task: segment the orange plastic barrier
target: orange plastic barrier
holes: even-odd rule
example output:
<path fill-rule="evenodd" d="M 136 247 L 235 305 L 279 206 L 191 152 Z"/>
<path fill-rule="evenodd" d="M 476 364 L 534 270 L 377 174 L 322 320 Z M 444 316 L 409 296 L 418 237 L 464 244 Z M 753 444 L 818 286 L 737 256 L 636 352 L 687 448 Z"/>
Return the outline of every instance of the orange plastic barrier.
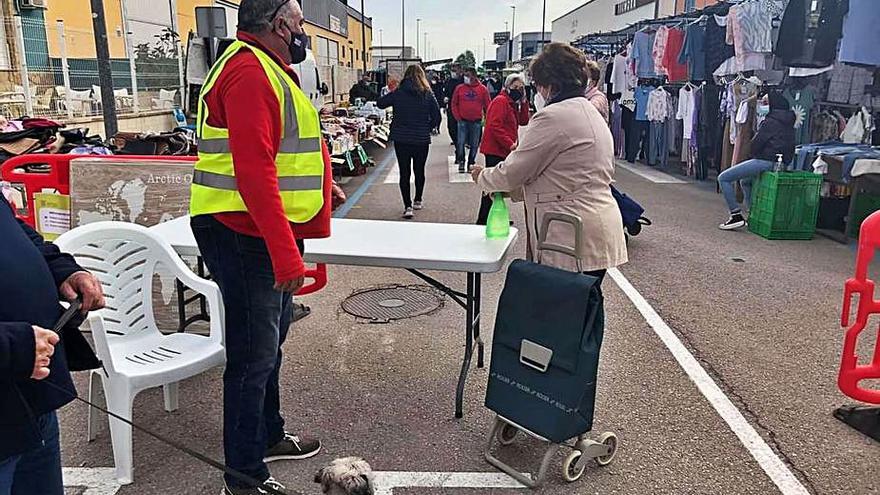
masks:
<path fill-rule="evenodd" d="M 877 249 L 880 245 L 880 212 L 875 212 L 864 221 L 860 230 L 855 277 L 846 281 L 842 316 L 841 320 L 843 328 L 849 327 L 846 333 L 838 381 L 839 388 L 846 395 L 854 399 L 871 404 L 880 404 L 880 390 L 860 387 L 859 383 L 864 380 L 880 379 L 880 329 L 878 333 L 871 364 L 860 364 L 856 349 L 859 335 L 866 329 L 870 314 L 880 314 L 880 301 L 874 299 L 875 281 L 868 279 L 868 269 Z M 850 312 L 853 294 L 859 294 L 855 323 L 850 327 Z"/>

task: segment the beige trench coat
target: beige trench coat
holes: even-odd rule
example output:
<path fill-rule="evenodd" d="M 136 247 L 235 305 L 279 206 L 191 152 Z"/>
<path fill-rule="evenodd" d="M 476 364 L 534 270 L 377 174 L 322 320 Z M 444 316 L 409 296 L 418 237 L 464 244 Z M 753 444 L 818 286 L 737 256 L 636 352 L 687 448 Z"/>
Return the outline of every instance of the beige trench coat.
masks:
<path fill-rule="evenodd" d="M 587 98 L 575 97 L 548 106 L 537 113 L 523 132 L 518 147 L 505 161 L 494 168 L 485 169 L 479 177 L 478 184 L 484 192 L 513 192 L 515 198 L 521 190 L 524 196 L 527 218 L 529 258 L 534 260 L 539 228 L 546 212 L 560 212 L 572 214 L 581 218 L 583 224 L 582 247 L 582 270 L 589 271 L 608 269 L 624 264 L 628 260 L 621 215 L 610 189 L 614 171 L 613 137 L 602 116 Z M 555 222 L 548 233 L 548 242 L 574 247 L 574 236 L 571 227 Z M 578 267 L 571 258 L 561 254 L 549 252 L 544 254 L 542 263 L 573 271 Z"/>

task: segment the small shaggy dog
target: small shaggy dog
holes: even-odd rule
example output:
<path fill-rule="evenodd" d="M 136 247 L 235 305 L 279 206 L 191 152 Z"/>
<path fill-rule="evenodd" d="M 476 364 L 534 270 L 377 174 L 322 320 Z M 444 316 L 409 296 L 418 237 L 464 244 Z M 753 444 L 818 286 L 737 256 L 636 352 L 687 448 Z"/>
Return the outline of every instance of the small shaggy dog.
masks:
<path fill-rule="evenodd" d="M 334 460 L 327 466 L 318 471 L 315 476 L 314 481 L 321 484 L 323 493 L 329 495 L 374 495 L 374 489 L 371 466 L 364 460 L 356 457 L 349 457 Z"/>

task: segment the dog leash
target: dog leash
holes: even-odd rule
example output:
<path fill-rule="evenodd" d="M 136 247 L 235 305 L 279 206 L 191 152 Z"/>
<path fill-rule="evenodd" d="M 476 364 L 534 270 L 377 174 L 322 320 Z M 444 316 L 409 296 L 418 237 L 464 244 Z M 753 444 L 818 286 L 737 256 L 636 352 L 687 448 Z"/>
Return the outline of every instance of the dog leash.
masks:
<path fill-rule="evenodd" d="M 48 381 L 42 381 L 47 385 L 98 411 L 112 418 L 119 420 L 135 429 L 152 437 L 199 461 L 219 470 L 232 477 L 251 486 L 256 486 L 273 495 L 303 495 L 300 491 L 286 491 L 276 488 L 229 467 L 174 440 L 165 437 L 147 428 L 138 425 L 129 420 L 92 403 L 78 396 L 78 394 Z M 80 311 L 82 303 L 79 299 L 73 302 L 61 316 L 53 329 L 54 332 L 60 336 L 60 332 L 69 321 Z"/>

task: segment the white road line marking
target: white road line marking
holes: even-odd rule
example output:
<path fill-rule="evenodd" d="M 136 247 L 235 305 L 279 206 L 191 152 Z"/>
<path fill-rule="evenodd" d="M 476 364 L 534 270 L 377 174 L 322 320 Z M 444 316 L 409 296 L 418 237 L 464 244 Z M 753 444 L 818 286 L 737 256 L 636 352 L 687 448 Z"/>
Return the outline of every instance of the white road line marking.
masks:
<path fill-rule="evenodd" d="M 63 468 L 63 482 L 65 487 L 71 487 L 86 488 L 82 495 L 115 495 L 122 486 L 115 479 L 115 468 Z"/>
<path fill-rule="evenodd" d="M 473 181 L 471 175 L 467 173 L 460 173 L 458 167 L 455 163 L 455 156 L 448 156 L 448 165 L 449 183 L 472 183 Z"/>
<path fill-rule="evenodd" d="M 425 472 L 373 472 L 376 487 L 375 495 L 393 495 L 394 488 L 448 488 L 471 489 L 526 489 L 526 487 L 505 474 L 484 472 L 477 473 Z"/>
<path fill-rule="evenodd" d="M 688 182 L 677 178 L 653 168 L 638 163 L 634 164 L 621 160 L 616 160 L 616 166 L 627 170 L 645 179 L 658 184 L 687 184 Z"/>
<path fill-rule="evenodd" d="M 730 428 L 777 487 L 783 495 L 809 495 L 809 492 L 750 424 L 685 346 L 663 319 L 619 270 L 611 268 L 608 272 L 614 281 L 633 303 L 682 368 L 704 396 Z"/>

